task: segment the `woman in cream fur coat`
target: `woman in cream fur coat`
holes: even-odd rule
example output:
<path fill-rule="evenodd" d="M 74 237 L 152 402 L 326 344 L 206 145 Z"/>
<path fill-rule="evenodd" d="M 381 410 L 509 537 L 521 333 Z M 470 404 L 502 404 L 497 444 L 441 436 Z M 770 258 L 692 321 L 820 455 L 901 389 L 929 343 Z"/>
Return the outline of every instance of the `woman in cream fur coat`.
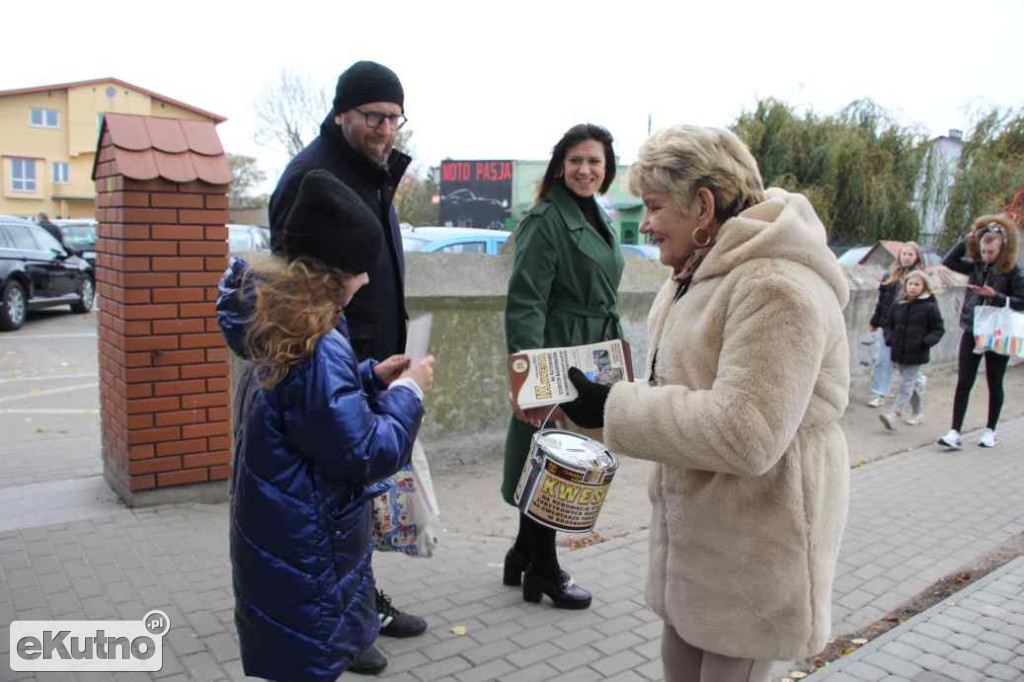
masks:
<path fill-rule="evenodd" d="M 767 680 L 773 660 L 796 660 L 819 652 L 829 640 L 832 584 L 848 507 L 849 473 L 847 446 L 839 421 L 847 405 L 849 378 L 848 345 L 842 310 L 848 299 L 847 281 L 826 243 L 826 231 L 806 197 L 775 189 L 764 191 L 755 159 L 736 136 L 725 130 L 679 126 L 658 132 L 643 144 L 630 174 L 631 190 L 643 199 L 647 211 L 640 229 L 659 247 L 661 261 L 675 270 L 657 296 L 648 317 L 648 381 L 603 387 L 589 382 L 577 369 L 570 372 L 581 398 L 563 407 L 570 418 L 585 427 L 604 426 L 605 443 L 613 452 L 658 463 L 649 484 L 652 513 L 647 603 L 665 621 L 662 650 L 666 681 Z"/>

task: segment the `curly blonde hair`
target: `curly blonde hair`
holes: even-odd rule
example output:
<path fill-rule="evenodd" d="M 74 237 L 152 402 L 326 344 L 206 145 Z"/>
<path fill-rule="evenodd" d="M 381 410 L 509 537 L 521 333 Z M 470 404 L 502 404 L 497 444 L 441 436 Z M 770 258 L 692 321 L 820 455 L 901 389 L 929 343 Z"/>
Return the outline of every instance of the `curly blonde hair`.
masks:
<path fill-rule="evenodd" d="M 254 363 L 263 389 L 271 389 L 285 378 L 293 366 L 312 355 L 319 340 L 336 326 L 343 311 L 347 280 L 354 276 L 331 268 L 313 259 L 302 257 L 289 262 L 278 256 L 257 256 L 252 261 L 249 276 L 253 278 L 256 294 L 255 312 L 247 332 L 246 343 L 250 360 Z"/>
<path fill-rule="evenodd" d="M 629 171 L 629 189 L 637 197 L 650 190 L 668 193 L 678 208 L 686 214 L 690 213 L 699 188 L 704 187 L 710 190 L 715 200 L 715 218 L 720 224 L 766 199 L 761 176 L 755 159 L 744 143 L 734 133 L 723 129 L 685 125 L 677 125 L 658 131 L 641 145 L 636 161 Z"/>

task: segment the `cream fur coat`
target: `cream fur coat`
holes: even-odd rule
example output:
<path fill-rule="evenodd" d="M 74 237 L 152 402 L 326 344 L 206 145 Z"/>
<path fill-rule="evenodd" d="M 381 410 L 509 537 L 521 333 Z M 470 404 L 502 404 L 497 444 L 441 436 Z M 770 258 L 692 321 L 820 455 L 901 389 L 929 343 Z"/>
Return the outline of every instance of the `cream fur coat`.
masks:
<path fill-rule="evenodd" d="M 770 189 L 767 200 L 723 224 L 716 243 L 694 275 L 690 290 L 674 304 L 677 283 L 670 279 L 658 294 L 648 317 L 650 349 L 656 349 L 655 388 L 646 382 L 620 383 L 612 387 L 605 409 L 605 443 L 615 453 L 658 462 L 648 486 L 652 505 L 647 602 L 688 644 L 732 657 L 793 660 L 820 652 L 830 635 L 832 586 L 841 538 L 847 516 L 849 481 L 847 444 L 838 422 L 847 405 L 849 381 L 848 345 L 842 310 L 849 299 L 846 279 L 826 244 L 826 231 L 804 196 Z"/>

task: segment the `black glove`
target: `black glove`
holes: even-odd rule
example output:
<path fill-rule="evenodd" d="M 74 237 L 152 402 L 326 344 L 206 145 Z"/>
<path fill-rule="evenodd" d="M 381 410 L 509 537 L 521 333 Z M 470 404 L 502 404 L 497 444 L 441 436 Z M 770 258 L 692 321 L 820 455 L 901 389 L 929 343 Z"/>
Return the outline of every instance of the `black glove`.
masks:
<path fill-rule="evenodd" d="M 561 410 L 576 424 L 585 428 L 604 428 L 604 408 L 610 391 L 610 387 L 590 381 L 583 372 L 575 367 L 568 369 L 568 377 L 576 389 L 579 395 L 574 401 L 560 405 Z"/>

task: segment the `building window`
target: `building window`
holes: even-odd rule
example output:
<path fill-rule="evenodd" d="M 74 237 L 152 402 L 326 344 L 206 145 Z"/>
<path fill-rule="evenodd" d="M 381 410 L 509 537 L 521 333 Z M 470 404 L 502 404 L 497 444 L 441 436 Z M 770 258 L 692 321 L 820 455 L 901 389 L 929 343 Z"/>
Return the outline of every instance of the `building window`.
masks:
<path fill-rule="evenodd" d="M 35 192 L 37 189 L 35 159 L 11 158 L 11 189 L 14 191 Z"/>
<path fill-rule="evenodd" d="M 66 162 L 52 162 L 52 183 L 65 184 L 69 183 L 69 164 Z"/>
<path fill-rule="evenodd" d="M 37 108 L 31 109 L 30 123 L 32 127 L 59 128 L 59 112 L 56 110 Z"/>

